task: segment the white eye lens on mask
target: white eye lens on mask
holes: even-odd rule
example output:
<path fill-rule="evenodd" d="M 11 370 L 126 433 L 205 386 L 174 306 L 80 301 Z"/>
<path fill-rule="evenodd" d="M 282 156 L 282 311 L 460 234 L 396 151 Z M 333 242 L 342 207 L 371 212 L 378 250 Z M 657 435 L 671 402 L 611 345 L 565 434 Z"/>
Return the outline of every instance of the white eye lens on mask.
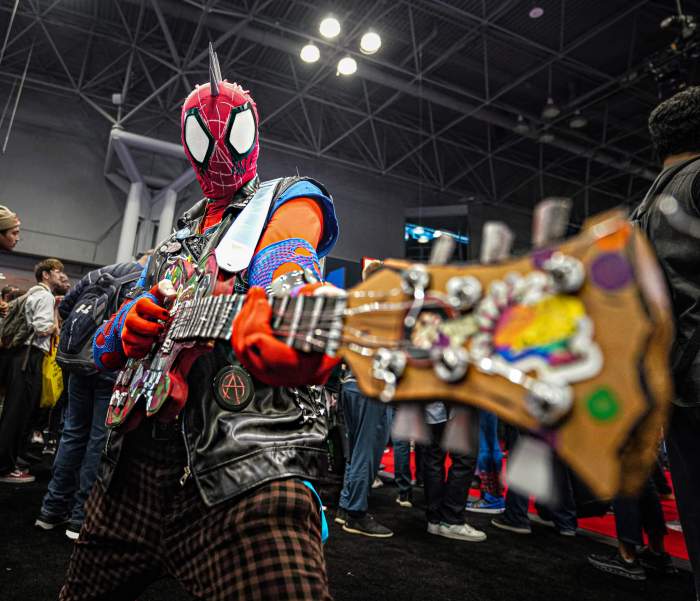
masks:
<path fill-rule="evenodd" d="M 214 140 L 202 121 L 197 109 L 193 109 L 187 115 L 185 119 L 184 132 L 185 143 L 189 152 L 192 157 L 201 167 L 205 169 L 214 146 Z"/>
<path fill-rule="evenodd" d="M 232 109 L 229 120 L 227 135 L 227 144 L 232 155 L 235 160 L 242 158 L 249 154 L 253 148 L 257 137 L 257 126 L 254 113 L 249 103 L 243 105 Z"/>

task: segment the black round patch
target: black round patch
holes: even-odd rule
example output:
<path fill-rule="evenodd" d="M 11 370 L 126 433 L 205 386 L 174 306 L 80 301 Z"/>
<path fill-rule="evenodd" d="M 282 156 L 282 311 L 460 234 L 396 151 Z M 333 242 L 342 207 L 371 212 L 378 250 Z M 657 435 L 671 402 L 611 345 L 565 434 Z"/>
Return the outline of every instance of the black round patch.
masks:
<path fill-rule="evenodd" d="M 215 377 L 213 382 L 215 397 L 220 406 L 226 410 L 235 411 L 241 411 L 250 403 L 254 396 L 255 389 L 252 378 L 248 372 L 240 366 L 236 365 L 229 365 L 220 370 Z"/>

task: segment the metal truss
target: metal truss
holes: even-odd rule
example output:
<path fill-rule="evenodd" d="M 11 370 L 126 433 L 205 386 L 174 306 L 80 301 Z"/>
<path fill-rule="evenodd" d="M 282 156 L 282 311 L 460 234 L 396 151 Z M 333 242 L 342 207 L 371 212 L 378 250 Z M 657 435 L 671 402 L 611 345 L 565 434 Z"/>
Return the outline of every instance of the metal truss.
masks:
<path fill-rule="evenodd" d="M 9 139 L 16 104 L 24 87 L 78 98 L 110 125 L 147 135 L 179 127 L 179 106 L 193 84 L 206 78 L 206 46 L 210 38 L 221 57 L 222 69 L 251 87 L 263 106 L 262 136 L 266 144 L 283 152 L 312 157 L 405 182 L 451 202 L 471 198 L 498 205 L 531 206 L 530 188 L 536 182 L 545 194 L 550 181 L 583 198 L 584 207 L 623 203 L 655 175 L 649 149 L 644 141 L 643 120 L 615 107 L 620 98 L 632 99 L 649 110 L 656 99 L 642 77 L 630 85 L 625 73 L 608 72 L 581 59 L 581 50 L 611 30 L 630 32 L 627 69 L 643 61 L 644 53 L 635 37 L 638 20 L 659 9 L 646 0 L 632 2 L 572 39 L 565 28 L 567 10 L 581 10 L 580 2 L 562 0 L 558 43 L 554 47 L 511 29 L 503 20 L 521 4 L 515 0 L 483 3 L 480 12 L 445 1 L 409 0 L 387 3 L 339 0 L 337 11 L 347 24 L 342 39 L 351 40 L 374 23 L 393 24 L 405 39 L 405 52 L 397 59 L 362 56 L 346 42 L 329 43 L 313 34 L 319 13 L 305 0 L 253 0 L 234 4 L 218 0 L 96 0 L 78 3 L 65 0 L 0 0 L 0 90 L 9 92 L 0 121 Z M 550 122 L 543 120 L 527 95 L 541 87 L 542 76 L 553 69 L 587 85 L 585 93 L 569 98 L 560 117 Z M 514 78 L 500 59 L 498 44 L 515 46 L 535 64 Z M 356 85 L 335 85 L 335 62 L 349 52 L 360 62 Z M 322 47 L 325 59 L 312 67 L 299 63 L 298 48 L 310 38 Z M 446 79 L 444 69 L 462 63 L 481 76 L 481 90 L 460 79 Z M 571 130 L 566 124 L 574 109 L 585 109 L 595 135 Z M 531 124 L 528 132 L 513 131 L 520 114 Z M 556 135 L 550 144 L 537 143 L 544 130 Z"/>

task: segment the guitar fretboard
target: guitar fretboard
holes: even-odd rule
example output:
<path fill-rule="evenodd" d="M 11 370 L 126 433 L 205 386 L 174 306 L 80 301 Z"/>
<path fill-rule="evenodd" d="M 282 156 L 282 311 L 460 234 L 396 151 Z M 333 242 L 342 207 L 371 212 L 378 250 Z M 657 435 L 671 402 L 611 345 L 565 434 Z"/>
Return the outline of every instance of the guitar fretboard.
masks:
<path fill-rule="evenodd" d="M 342 297 L 312 296 L 299 296 L 294 298 L 286 297 L 269 297 L 272 309 L 272 328 L 276 335 L 287 344 L 302 351 L 321 351 L 333 356 L 339 347 L 342 328 L 342 317 L 347 301 Z M 211 296 L 186 301 L 179 305 L 166 337 L 174 342 L 182 342 L 198 340 L 230 340 L 234 318 L 240 311 L 246 298 L 244 294 Z"/>

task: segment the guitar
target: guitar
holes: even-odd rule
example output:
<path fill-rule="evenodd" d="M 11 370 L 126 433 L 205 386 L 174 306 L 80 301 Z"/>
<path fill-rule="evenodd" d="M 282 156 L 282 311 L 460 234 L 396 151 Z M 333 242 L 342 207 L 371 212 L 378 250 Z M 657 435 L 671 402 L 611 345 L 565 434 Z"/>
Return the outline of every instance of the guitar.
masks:
<path fill-rule="evenodd" d="M 632 228 L 621 212 L 610 212 L 587 222 L 577 237 L 538 249 L 527 256 L 490 265 L 427 266 L 399 260 L 386 260 L 382 269 L 341 297 L 271 296 L 273 329 L 280 338 L 299 350 L 339 355 L 351 367 L 364 394 L 400 405 L 438 400 L 482 408 L 519 427 L 530 431 L 557 453 L 599 497 L 610 498 L 619 492 L 632 494 L 643 483 L 656 456 L 659 434 L 667 415 L 672 394 L 668 357 L 673 330 L 665 284 L 652 251 L 642 234 Z M 210 253 L 197 267 L 179 259 L 168 275 L 178 292 L 166 329 L 151 354 L 141 360 L 130 360 L 119 374 L 108 412 L 108 426 L 124 424 L 133 408 L 142 403 L 148 415 L 169 419 L 180 411 L 187 398 L 186 374 L 195 359 L 219 340 L 229 340 L 234 317 L 242 306 L 245 296 L 231 293 L 231 286 L 219 281 L 215 259 Z"/>

